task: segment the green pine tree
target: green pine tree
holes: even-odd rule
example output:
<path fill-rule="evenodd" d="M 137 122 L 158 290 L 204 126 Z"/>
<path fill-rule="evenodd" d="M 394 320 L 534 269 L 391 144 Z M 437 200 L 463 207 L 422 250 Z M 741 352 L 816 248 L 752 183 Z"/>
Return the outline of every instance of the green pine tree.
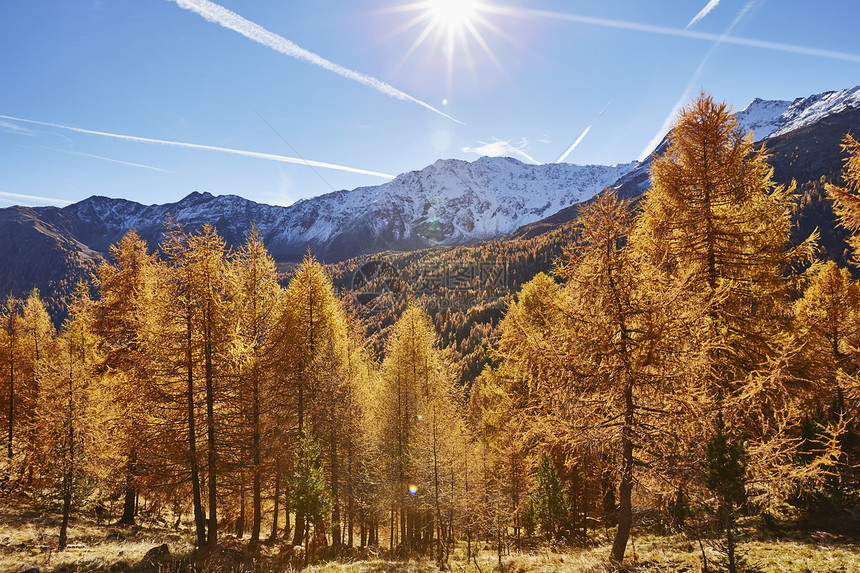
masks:
<path fill-rule="evenodd" d="M 707 488 L 714 492 L 720 507 L 720 513 L 725 530 L 727 546 L 728 568 L 729 573 L 736 573 L 737 566 L 734 531 L 735 509 L 746 501 L 746 479 L 747 457 L 745 436 L 738 440 L 731 439 L 721 413 L 719 413 L 716 422 L 716 431 L 711 437 L 706 447 L 706 456 L 702 464 L 704 472 L 704 482 Z"/>
<path fill-rule="evenodd" d="M 317 522 L 330 512 L 332 507 L 332 500 L 326 487 L 325 475 L 321 457 L 321 450 L 319 442 L 311 429 L 307 429 L 299 438 L 298 446 L 294 453 L 293 470 L 289 478 L 289 489 L 292 493 L 292 499 L 293 509 L 305 516 L 304 524 L 305 558 L 307 565 L 308 553 L 308 544 L 310 525 Z"/>
<path fill-rule="evenodd" d="M 566 524 L 570 515 L 570 504 L 566 490 L 559 477 L 556 466 L 551 454 L 547 453 L 541 460 L 536 477 L 535 489 L 531 496 L 529 505 L 533 512 L 535 521 L 544 535 L 556 541 L 560 541 Z"/>

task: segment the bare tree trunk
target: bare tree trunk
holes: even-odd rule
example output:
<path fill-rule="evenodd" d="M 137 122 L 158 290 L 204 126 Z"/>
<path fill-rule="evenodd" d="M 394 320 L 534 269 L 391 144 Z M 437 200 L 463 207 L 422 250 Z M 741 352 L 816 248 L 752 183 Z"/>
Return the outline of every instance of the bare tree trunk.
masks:
<path fill-rule="evenodd" d="M 519 463 L 517 453 L 513 452 L 511 455 L 511 477 L 512 481 L 511 488 L 512 503 L 514 510 L 514 530 L 516 542 L 516 548 L 518 552 L 520 549 L 520 532 L 519 499 Z"/>
<path fill-rule="evenodd" d="M 253 485 L 253 519 L 250 542 L 250 545 L 255 545 L 259 542 L 262 516 L 262 505 L 261 482 L 262 466 L 261 443 L 260 400 L 259 376 L 255 365 L 253 375 L 253 410 L 252 414 L 253 420 Z M 276 514 L 277 512 L 277 501 L 276 503 Z M 278 518 L 275 517 L 275 524 Z"/>
<path fill-rule="evenodd" d="M 306 527 L 306 519 L 303 510 L 297 509 L 296 511 L 295 526 L 295 530 L 292 545 L 296 546 L 300 546 L 302 544 Z"/>
<path fill-rule="evenodd" d="M 347 456 L 348 463 L 347 496 L 347 516 L 348 520 L 347 539 L 347 547 L 353 547 L 354 543 L 353 535 L 354 519 L 354 514 L 353 481 L 354 477 L 353 472 L 353 449 L 352 438 L 350 438 L 348 443 Z"/>
<path fill-rule="evenodd" d="M 70 365 L 68 385 L 68 460 L 64 475 L 63 486 L 63 512 L 61 525 L 59 533 L 59 538 L 58 549 L 61 550 L 65 549 L 67 545 L 67 534 L 71 505 L 73 484 L 75 452 L 74 443 L 74 415 L 73 392 L 73 385 L 71 365 L 71 355 L 70 357 Z"/>
<path fill-rule="evenodd" d="M 337 437 L 334 420 L 332 420 L 331 429 L 330 448 L 331 491 L 333 504 L 332 513 L 332 545 L 336 547 L 341 544 L 341 518 L 340 503 L 338 487 L 339 475 L 338 477 L 337 441 Z"/>
<path fill-rule="evenodd" d="M 450 501 L 448 509 L 448 528 L 446 537 L 445 556 L 445 560 L 447 561 L 450 555 L 450 551 L 455 542 L 454 537 L 454 520 L 455 486 L 455 476 L 454 461 L 456 457 L 455 447 L 452 444 L 451 451 L 450 497 Z"/>
<path fill-rule="evenodd" d="M 295 521 L 295 530 L 292 542 L 292 546 L 301 546 L 304 537 L 306 521 L 303 509 L 297 507 Z M 299 437 L 304 436 L 303 427 L 304 420 L 303 382 L 298 383 L 298 404 L 297 408 Z"/>
<path fill-rule="evenodd" d="M 196 429 L 194 395 L 193 371 L 191 318 L 189 314 L 186 318 L 186 333 L 187 405 L 189 452 L 189 458 L 192 486 L 192 499 L 194 514 L 197 544 L 197 549 L 202 549 L 206 543 L 205 518 L 203 510 L 196 441 Z"/>
<path fill-rule="evenodd" d="M 14 407 L 15 387 L 14 352 L 14 345 L 15 341 L 13 329 L 14 314 L 10 311 L 10 336 L 9 359 L 9 398 L 8 421 L 7 456 L 8 460 L 6 480 L 11 481 L 13 464 L 13 447 L 15 411 Z"/>
<path fill-rule="evenodd" d="M 274 505 L 271 532 L 269 538 L 272 542 L 277 539 L 279 515 L 280 487 L 280 474 L 276 469 L 275 476 Z"/>
<path fill-rule="evenodd" d="M 69 467 L 64 476 L 64 483 L 62 519 L 59 534 L 59 540 L 58 549 L 61 550 L 65 549 L 67 545 L 67 533 L 70 514 L 72 494 L 73 464 L 70 460 Z"/>
<path fill-rule="evenodd" d="M 371 530 L 372 540 L 370 544 L 374 546 L 379 546 L 379 520 L 376 516 L 372 519 L 371 526 L 372 524 Z"/>
<path fill-rule="evenodd" d="M 634 407 L 632 385 L 628 383 L 624 390 L 625 406 L 625 422 L 622 432 L 622 463 L 619 490 L 620 504 L 618 516 L 618 525 L 610 556 L 610 561 L 618 564 L 622 563 L 632 525 L 632 500 L 633 478 L 633 440 L 632 431 L 634 419 Z"/>
<path fill-rule="evenodd" d="M 307 568 L 309 561 L 309 554 L 310 546 L 309 542 L 310 532 L 310 527 L 309 523 L 306 519 L 304 523 L 304 528 L 303 535 L 305 547 L 304 556 L 304 567 Z"/>
<path fill-rule="evenodd" d="M 437 429 L 436 410 L 434 404 L 433 413 L 433 455 L 435 498 L 435 502 L 437 529 L 437 562 L 441 568 L 444 561 L 443 555 L 442 538 L 443 537 L 441 529 L 442 525 L 442 518 L 440 501 L 439 486 L 438 458 L 437 453 Z"/>
<path fill-rule="evenodd" d="M 208 532 L 207 547 L 214 550 L 217 545 L 218 526 L 217 515 L 217 479 L 216 456 L 214 397 L 214 376 L 212 360 L 212 336 L 211 315 L 206 319 L 205 362 L 207 429 L 208 492 L 209 511 L 208 520 Z"/>
<path fill-rule="evenodd" d="M 471 517 L 469 505 L 469 492 L 468 469 L 468 452 L 467 445 L 464 438 L 464 488 L 465 498 L 466 520 L 467 551 L 466 562 L 468 564 L 472 556 L 471 547 Z"/>
<path fill-rule="evenodd" d="M 285 483 L 284 496 L 284 509 L 285 513 L 284 517 L 285 521 L 284 528 L 284 533 L 283 538 L 288 540 L 291 530 L 291 516 L 289 506 L 289 490 L 288 485 L 289 484 Z"/>
<path fill-rule="evenodd" d="M 239 510 L 239 515 L 235 525 L 235 536 L 243 539 L 246 519 L 246 502 L 245 498 L 246 478 L 246 474 L 244 470 L 240 470 L 239 499 L 240 503 Z"/>
<path fill-rule="evenodd" d="M 725 522 L 727 543 L 727 550 L 729 563 L 728 568 L 729 573 L 737 573 L 737 570 L 735 554 L 735 541 L 733 531 L 733 510 L 730 502 L 724 505 L 723 510 L 725 518 Z"/>
<path fill-rule="evenodd" d="M 588 483 L 587 474 L 583 471 L 582 482 L 582 537 L 583 541 L 587 541 L 588 507 L 589 498 L 588 497 Z"/>
<path fill-rule="evenodd" d="M 137 459 L 136 449 L 132 449 L 126 464 L 126 469 L 123 513 L 118 523 L 125 525 L 134 523 L 136 511 L 136 500 L 137 494 L 134 475 L 136 470 L 136 457 Z"/>

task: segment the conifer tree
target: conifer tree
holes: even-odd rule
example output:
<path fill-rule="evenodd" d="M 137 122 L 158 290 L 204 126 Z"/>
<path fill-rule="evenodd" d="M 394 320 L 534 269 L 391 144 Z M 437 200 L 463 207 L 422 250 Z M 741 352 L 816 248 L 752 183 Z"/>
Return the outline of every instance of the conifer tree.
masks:
<path fill-rule="evenodd" d="M 369 466 L 375 463 L 372 453 L 372 446 L 368 426 L 371 422 L 369 412 L 377 374 L 368 352 L 367 343 L 363 338 L 361 332 L 362 325 L 355 309 L 345 304 L 347 328 L 346 355 L 346 362 L 343 368 L 343 388 L 341 404 L 342 414 L 339 421 L 341 443 L 343 484 L 344 488 L 342 495 L 345 501 L 345 511 L 344 520 L 346 527 L 346 545 L 350 547 L 355 546 L 353 537 L 355 521 L 359 518 L 360 526 L 366 530 L 368 523 L 359 516 L 359 508 L 370 507 L 372 492 L 368 479 Z"/>
<path fill-rule="evenodd" d="M 33 289 L 24 302 L 21 314 L 23 330 L 20 379 L 22 383 L 20 395 L 23 399 L 20 419 L 23 423 L 24 436 L 23 445 L 22 474 L 27 473 L 26 481 L 32 482 L 37 446 L 37 421 L 35 414 L 41 399 L 42 390 L 41 378 L 50 349 L 56 335 L 56 330 L 37 289 Z"/>
<path fill-rule="evenodd" d="M 399 533 L 399 543 L 406 554 L 418 548 L 423 541 L 435 538 L 437 559 L 442 562 L 445 550 L 442 546 L 442 482 L 444 471 L 453 461 L 448 453 L 453 451 L 442 446 L 458 442 L 463 433 L 462 417 L 456 401 L 450 372 L 436 347 L 436 336 L 427 314 L 420 308 L 411 305 L 401 316 L 390 333 L 382 366 L 377 405 L 378 428 L 388 485 L 392 522 L 392 537 Z"/>
<path fill-rule="evenodd" d="M 219 421 L 216 414 L 216 404 L 221 394 L 221 379 L 227 366 L 225 349 L 228 329 L 228 292 L 225 275 L 226 267 L 225 259 L 226 249 L 224 241 L 211 226 L 207 225 L 200 232 L 189 237 L 196 280 L 193 286 L 197 300 L 198 326 L 201 336 L 201 348 L 203 356 L 203 375 L 205 386 L 208 509 L 207 524 L 207 548 L 213 549 L 217 546 L 218 528 L 217 508 L 218 504 L 217 482 L 222 463 L 220 459 L 226 446 L 217 443 Z"/>
<path fill-rule="evenodd" d="M 68 541 L 68 526 L 77 487 L 82 483 L 88 472 L 94 449 L 99 440 L 97 436 L 103 420 L 98 411 L 92 390 L 93 366 L 95 362 L 95 346 L 92 328 L 92 302 L 87 292 L 88 287 L 82 282 L 78 288 L 67 320 L 45 367 L 45 382 L 44 397 L 40 406 L 40 424 L 43 434 L 40 438 L 44 476 L 48 481 L 59 481 L 62 509 L 62 519 L 59 534 L 59 550 L 65 549 Z"/>
<path fill-rule="evenodd" d="M 722 410 L 732 424 L 747 430 L 750 441 L 751 474 L 761 486 L 762 502 L 775 498 L 765 493 L 791 490 L 792 477 L 791 462 L 794 438 L 813 387 L 797 375 L 800 348 L 791 334 L 791 313 L 788 279 L 798 264 L 810 262 L 816 250 L 817 232 L 795 247 L 790 246 L 790 234 L 794 207 L 794 184 L 783 186 L 775 184 L 765 145 L 754 146 L 751 134 L 744 133 L 728 107 L 704 93 L 682 110 L 670 133 L 668 151 L 652 163 L 652 186 L 647 192 L 631 243 L 670 281 L 683 277 L 690 289 L 709 310 L 705 318 L 708 365 L 700 381 L 713 410 Z"/>
<path fill-rule="evenodd" d="M 486 368 L 474 382 L 469 395 L 468 416 L 469 435 L 480 438 L 480 449 L 489 450 L 491 471 L 497 480 L 500 492 L 507 499 L 499 505 L 513 527 L 518 549 L 524 528 L 529 537 L 535 532 L 534 505 L 523 501 L 527 496 L 527 461 L 528 444 L 533 436 L 518 418 L 536 404 L 528 398 L 528 390 L 518 386 L 530 378 L 511 372 L 508 368 L 527 370 L 530 365 L 538 365 L 540 359 L 535 355 L 533 362 L 527 362 L 530 355 L 516 340 L 515 326 L 504 331 L 506 348 L 517 356 L 516 360 L 505 360 L 496 369 Z M 551 301 L 558 295 L 558 286 L 553 279 L 542 273 L 524 286 L 517 303 L 513 303 L 509 309 L 510 325 L 516 324 L 513 315 L 522 312 L 523 324 L 529 323 L 535 328 L 531 332 L 536 337 L 542 336 L 543 332 L 538 325 L 550 314 Z M 472 487 L 472 496 L 465 492 L 460 507 L 466 521 L 462 524 L 468 537 L 475 522 L 471 507 L 476 507 L 480 500 L 473 495 L 477 489 Z M 469 458 L 477 459 L 477 443 L 463 443 L 463 463 L 459 465 L 460 479 L 466 485 L 469 481 Z M 539 304 L 544 308 L 535 316 L 530 312 L 544 294 L 548 299 Z M 547 328 L 550 323 L 543 323 L 542 327 Z"/>
<path fill-rule="evenodd" d="M 857 233 L 860 228 L 860 144 L 855 137 L 847 133 L 843 140 L 842 150 L 847 153 L 842 174 L 843 184 L 839 185 L 831 183 L 826 183 L 825 188 L 833 199 L 835 211 L 840 221 L 841 225 L 852 233 L 849 242 L 853 251 L 853 257 L 851 261 L 856 267 L 860 261 L 860 237 Z"/>
<path fill-rule="evenodd" d="M 386 346 L 386 357 L 382 367 L 382 383 L 385 389 L 379 403 L 384 409 L 381 413 L 387 468 L 386 473 L 391 481 L 389 486 L 393 513 L 397 518 L 400 544 L 406 552 L 410 551 L 414 535 L 414 521 L 410 496 L 417 494 L 417 471 L 414 465 L 414 445 L 419 418 L 425 412 L 423 398 L 430 374 L 426 369 L 427 361 L 424 355 L 430 351 L 431 333 L 426 316 L 420 309 L 412 308 L 402 315 L 390 336 Z M 410 492 L 410 486 L 416 486 L 415 490 Z M 392 519 L 392 528 L 396 527 Z"/>
<path fill-rule="evenodd" d="M 260 539 L 262 515 L 264 469 L 273 450 L 279 426 L 272 414 L 278 410 L 279 394 L 284 390 L 276 383 L 274 347 L 276 340 L 275 330 L 280 309 L 281 290 L 275 278 L 276 271 L 274 262 L 266 250 L 258 231 L 252 230 L 232 259 L 231 278 L 235 294 L 236 332 L 231 343 L 231 352 L 238 380 L 239 400 L 244 414 L 242 421 L 243 445 L 248 446 L 252 485 L 252 523 L 250 544 L 256 544 Z M 267 419 L 272 425 L 266 425 Z"/>
<path fill-rule="evenodd" d="M 540 526 L 542 532 L 549 538 L 555 541 L 561 541 L 562 529 L 568 522 L 571 510 L 567 494 L 564 487 L 559 478 L 555 462 L 548 452 L 541 459 L 535 479 L 535 485 L 529 500 L 529 506 L 533 511 L 535 523 Z"/>
<path fill-rule="evenodd" d="M 731 361 L 718 360 L 720 369 L 735 364 L 735 370 L 718 374 L 718 386 L 732 390 L 732 381 L 765 362 L 788 315 L 785 277 L 794 262 L 813 256 L 817 233 L 795 248 L 790 248 L 789 238 L 794 207 L 794 184 L 783 186 L 775 185 L 765 146 L 753 146 L 752 135 L 744 132 L 725 103 L 716 103 L 710 95 L 702 94 L 681 112 L 669 135 L 670 143 L 664 155 L 655 159 L 651 167 L 652 184 L 646 196 L 634 239 L 638 249 L 649 255 L 652 262 L 670 273 L 691 272 L 696 290 L 707 293 L 715 303 L 711 315 L 717 322 L 713 329 L 726 335 L 719 345 L 730 349 Z"/>
<path fill-rule="evenodd" d="M 0 348 L 3 372 L 2 397 L 5 401 L 3 410 L 6 415 L 6 467 L 3 479 L 4 486 L 9 486 L 13 478 L 14 464 L 15 435 L 17 428 L 20 424 L 16 418 L 17 412 L 20 408 L 20 384 L 21 340 L 22 320 L 19 313 L 18 301 L 10 295 L 0 311 Z"/>
<path fill-rule="evenodd" d="M 707 443 L 705 457 L 702 463 L 705 484 L 717 497 L 727 543 L 728 572 L 737 573 L 735 549 L 736 542 L 734 535 L 735 509 L 746 501 L 746 475 L 747 459 L 745 439 L 734 440 L 729 437 L 727 427 L 720 412 L 716 421 L 715 430 Z"/>
<path fill-rule="evenodd" d="M 230 367 L 228 349 L 232 303 L 227 274 L 225 243 L 212 226 L 206 224 L 200 231 L 190 234 L 176 226 L 172 227 L 162 247 L 168 257 L 170 288 L 161 296 L 166 297 L 167 332 L 177 337 L 170 341 L 172 374 L 181 377 L 183 387 L 178 395 L 184 404 L 188 449 L 185 455 L 189 464 L 198 547 L 212 549 L 218 544 L 218 478 L 223 469 L 229 444 L 218 442 L 226 437 L 221 403 L 227 398 L 225 380 Z M 203 512 L 200 454 L 197 431 L 199 421 L 205 430 L 206 480 L 208 515 Z"/>
<path fill-rule="evenodd" d="M 733 281 L 732 289 L 735 296 L 775 297 L 783 290 L 782 274 L 790 260 L 787 250 L 791 221 L 793 184 L 786 187 L 775 184 L 765 147 L 753 145 L 752 135 L 742 131 L 726 103 L 716 103 L 710 95 L 702 94 L 682 110 L 669 135 L 670 141 L 667 151 L 653 161 L 651 169 L 652 185 L 647 192 L 640 225 L 640 248 L 651 253 L 654 261 L 670 269 L 692 268 L 700 285 L 715 291 L 722 282 Z"/>
<path fill-rule="evenodd" d="M 803 342 L 809 370 L 804 373 L 807 377 L 824 382 L 815 397 L 827 404 L 832 404 L 838 415 L 846 413 L 844 380 L 847 374 L 857 367 L 852 351 L 860 341 L 860 286 L 851 277 L 848 269 L 840 269 L 832 260 L 812 267 L 806 272 L 807 285 L 801 298 L 796 301 L 794 307 L 794 332 Z"/>
<path fill-rule="evenodd" d="M 182 423 L 184 427 L 187 447 L 182 449 L 180 455 L 184 455 L 191 486 L 192 502 L 197 548 L 202 549 L 206 544 L 206 524 L 202 498 L 200 453 L 198 447 L 198 422 L 199 416 L 198 383 L 195 373 L 198 363 L 199 346 L 195 318 L 197 302 L 193 286 L 195 274 L 191 259 L 191 251 L 187 235 L 179 226 L 174 224 L 161 246 L 167 260 L 166 280 L 159 292 L 159 321 L 163 326 L 162 342 L 166 351 L 161 357 L 165 363 L 160 370 L 175 383 L 176 389 L 168 388 L 162 392 L 168 396 L 174 395 L 179 406 L 184 412 Z"/>
<path fill-rule="evenodd" d="M 326 515 L 331 509 L 332 501 L 326 490 L 326 486 L 319 441 L 315 437 L 312 430 L 308 428 L 300 437 L 294 454 L 293 471 L 290 477 L 289 486 L 293 496 L 292 502 L 297 513 L 304 516 L 303 524 L 304 530 L 302 538 L 305 542 L 305 566 L 309 558 L 309 532 L 311 523 L 316 523 Z"/>
<path fill-rule="evenodd" d="M 538 277 L 524 287 L 519 300 L 507 313 L 500 349 L 505 360 L 499 372 L 510 379 L 506 386 L 515 393 L 524 394 L 521 420 L 528 432 L 550 445 L 558 445 L 569 451 L 596 442 L 615 452 L 619 461 L 618 526 L 609 559 L 622 563 L 631 526 L 634 468 L 643 468 L 658 484 L 673 473 L 685 471 L 683 443 L 690 424 L 695 425 L 703 400 L 690 381 L 701 364 L 694 342 L 702 338 L 702 323 L 708 307 L 689 290 L 686 280 L 669 282 L 626 241 L 631 224 L 629 206 L 607 191 L 580 212 L 579 237 L 565 262 L 556 270 L 565 283 L 561 289 L 545 277 Z"/>
<path fill-rule="evenodd" d="M 147 458 L 146 449 L 153 439 L 150 417 L 152 373 L 148 356 L 153 350 L 151 341 L 156 328 L 152 320 L 155 301 L 156 275 L 156 264 L 145 242 L 132 230 L 118 243 L 111 247 L 112 262 L 104 261 L 98 268 L 100 297 L 93 309 L 95 330 L 98 334 L 99 353 L 103 361 L 101 368 L 104 388 L 118 406 L 119 417 L 110 421 L 112 434 L 123 452 L 123 508 L 119 523 L 126 524 L 134 523 L 137 495 Z"/>
<path fill-rule="evenodd" d="M 844 455 L 849 436 L 853 438 L 854 444 L 848 453 L 851 457 L 847 460 L 839 456 L 843 465 L 857 467 L 856 462 L 860 455 L 857 446 L 858 419 L 856 413 L 857 406 L 860 402 L 860 378 L 857 373 L 858 363 L 856 350 L 860 344 L 856 337 L 858 316 L 856 282 L 849 279 L 846 272 L 828 268 L 809 287 L 809 295 L 802 299 L 809 302 L 799 302 L 799 311 L 810 306 L 816 318 L 809 332 L 823 335 L 831 349 L 824 355 L 831 358 L 828 378 L 835 374 L 836 392 L 835 414 L 842 416 L 843 434 L 840 438 L 840 453 Z M 854 136 L 847 134 L 843 140 L 842 150 L 847 153 L 844 163 L 841 186 L 831 183 L 824 184 L 834 203 L 835 211 L 842 226 L 852 233 L 848 241 L 853 252 L 849 263 L 855 266 L 860 265 L 860 236 L 857 232 L 860 227 L 860 144 Z"/>
<path fill-rule="evenodd" d="M 323 266 L 309 253 L 290 282 L 285 294 L 284 309 L 279 326 L 283 368 L 294 393 L 296 432 L 300 437 L 309 428 L 321 440 L 327 462 L 326 470 L 332 503 L 333 542 L 338 545 L 340 538 L 340 492 L 343 436 L 342 429 L 343 419 L 350 414 L 344 410 L 348 378 L 348 333 L 346 313 L 334 290 L 331 280 Z M 300 507 L 297 511 L 293 545 L 300 545 L 305 531 L 305 517 Z"/>

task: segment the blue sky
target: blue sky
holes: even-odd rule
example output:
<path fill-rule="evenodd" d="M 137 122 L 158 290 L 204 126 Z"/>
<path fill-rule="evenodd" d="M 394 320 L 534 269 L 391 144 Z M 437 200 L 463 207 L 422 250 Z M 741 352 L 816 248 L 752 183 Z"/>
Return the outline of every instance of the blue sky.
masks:
<path fill-rule="evenodd" d="M 754 98 L 787 99 L 860 85 L 860 11 L 855 0 L 667 0 L 663 1 L 489 0 L 243 0 L 75 0 L 32 0 L 0 4 L 0 206 L 65 204 L 98 194 L 151 204 L 175 201 L 194 191 L 239 195 L 260 202 L 283 204 L 335 190 L 385 183 L 384 177 L 422 168 L 441 158 L 477 159 L 482 154 L 510 155 L 524 161 L 612 164 L 639 159 L 663 135 L 678 108 L 704 89 L 739 111 Z"/>

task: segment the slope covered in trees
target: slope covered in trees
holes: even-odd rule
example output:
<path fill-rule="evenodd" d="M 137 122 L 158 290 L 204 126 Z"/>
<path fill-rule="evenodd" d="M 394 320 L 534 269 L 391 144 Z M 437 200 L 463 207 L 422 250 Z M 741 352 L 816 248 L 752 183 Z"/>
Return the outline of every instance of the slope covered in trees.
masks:
<path fill-rule="evenodd" d="M 283 281 L 256 231 L 233 251 L 210 225 L 191 232 L 173 224 L 155 253 L 133 232 L 117 243 L 89 281 L 78 284 L 63 328 L 55 330 L 36 291 L 24 303 L 10 296 L 0 311 L 0 403 L 3 415 L 2 496 L 63 513 L 58 549 L 65 547 L 72 514 L 115 506 L 117 522 L 134 523 L 146 512 L 192 531 L 199 556 L 213 555 L 226 538 L 247 540 L 246 550 L 255 555 L 265 543 L 289 546 L 293 566 L 367 547 L 383 548 L 395 559 L 425 554 L 445 568 L 456 544 L 491 543 L 499 555 L 544 541 L 587 544 L 597 523 L 612 530 L 608 561 L 624 564 L 636 518 L 646 509 L 665 527 L 699 532 L 707 520 L 727 537 L 729 570 L 741 564 L 734 532 L 739 516 L 773 516 L 785 506 L 819 519 L 826 505 L 833 527 L 857 527 L 860 286 L 847 269 L 818 259 L 816 232 L 797 240 L 798 195 L 793 184 L 777 184 L 766 148 L 754 146 L 726 106 L 703 94 L 680 113 L 664 156 L 654 161 L 652 187 L 636 205 L 609 191 L 583 207 L 577 222 L 533 237 L 375 260 L 357 259 L 330 271 L 310 254 Z M 848 233 L 860 229 L 860 145 L 847 137 L 844 178 L 827 186 Z"/>

